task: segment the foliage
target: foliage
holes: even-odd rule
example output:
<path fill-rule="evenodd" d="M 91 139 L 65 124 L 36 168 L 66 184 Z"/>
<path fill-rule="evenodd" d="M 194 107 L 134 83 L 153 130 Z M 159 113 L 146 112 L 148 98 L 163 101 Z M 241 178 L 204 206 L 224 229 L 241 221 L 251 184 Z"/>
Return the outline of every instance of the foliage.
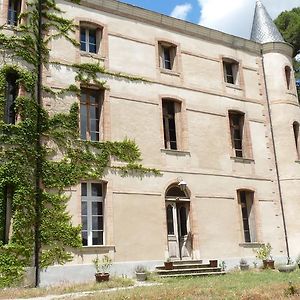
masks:
<path fill-rule="evenodd" d="M 285 41 L 291 44 L 294 48 L 294 56 L 299 52 L 300 48 L 300 8 L 298 7 L 296 8 L 295 8 L 290 11 L 285 11 L 280 14 L 274 21 L 277 27 L 281 33 Z"/>
<path fill-rule="evenodd" d="M 93 261 L 96 271 L 96 273 L 100 273 L 104 274 L 105 273 L 109 273 L 110 268 L 112 264 L 112 260 L 108 255 L 104 255 L 100 260 L 98 256 L 93 260 Z"/>
<path fill-rule="evenodd" d="M 298 290 L 295 285 L 294 285 L 292 281 L 289 281 L 289 285 L 285 290 L 285 294 L 288 298 L 288 296 L 298 295 Z"/>
<path fill-rule="evenodd" d="M 259 249 L 257 249 L 256 254 L 256 258 L 263 260 L 271 260 L 272 258 L 270 254 L 271 254 L 272 247 L 271 247 L 270 243 L 265 244 L 261 245 Z"/>
<path fill-rule="evenodd" d="M 57 6 L 54 0 L 46 0 L 42 2 L 42 41 L 39 37 L 38 15 L 38 0 L 27 1 L 28 10 L 19 17 L 26 21 L 14 29 L 18 34 L 8 36 L 0 32 L 0 51 L 5 52 L 7 63 L 0 67 L 0 240 L 4 241 L 4 230 L 6 214 L 6 197 L 5 192 L 8 187 L 13 191 L 11 207 L 12 232 L 8 244 L 0 243 L 0 287 L 9 285 L 22 278 L 25 268 L 33 263 L 36 224 L 40 222 L 40 263 L 43 268 L 55 263 L 62 264 L 72 259 L 69 249 L 82 246 L 80 234 L 81 227 L 72 225 L 71 218 L 66 209 L 69 198 L 65 193 L 66 189 L 77 184 L 82 180 L 101 179 L 107 168 L 112 168 L 123 176 L 150 173 L 159 174 L 158 170 L 145 168 L 140 164 L 141 154 L 136 144 L 130 140 L 115 142 L 96 142 L 79 140 L 78 108 L 76 96 L 68 112 L 57 113 L 50 116 L 45 109 L 37 104 L 37 77 L 40 59 L 44 67 L 48 67 L 49 57 L 49 41 L 62 37 L 66 39 L 74 46 L 79 45 L 70 35 L 76 28 L 72 20 L 65 19 L 62 12 Z M 3 121 L 5 105 L 6 76 L 12 73 L 16 75 L 17 83 L 25 92 L 16 99 L 15 108 L 18 119 L 16 124 L 7 124 Z M 101 70 L 98 65 L 77 65 L 78 72 L 77 81 L 83 84 L 97 84 L 103 88 L 105 83 L 98 76 Z M 75 83 L 58 92 L 44 85 L 43 92 L 55 98 L 67 92 L 77 95 L 81 91 Z M 37 218 L 36 196 L 40 194 L 40 219 Z M 111 158 L 124 163 L 120 166 L 112 165 Z M 37 174 L 40 179 L 40 188 L 36 188 Z M 15 60 L 19 63 L 8 63 Z"/>
<path fill-rule="evenodd" d="M 145 273 L 147 270 L 145 266 L 143 265 L 137 265 L 135 268 L 135 272 L 138 273 Z"/>

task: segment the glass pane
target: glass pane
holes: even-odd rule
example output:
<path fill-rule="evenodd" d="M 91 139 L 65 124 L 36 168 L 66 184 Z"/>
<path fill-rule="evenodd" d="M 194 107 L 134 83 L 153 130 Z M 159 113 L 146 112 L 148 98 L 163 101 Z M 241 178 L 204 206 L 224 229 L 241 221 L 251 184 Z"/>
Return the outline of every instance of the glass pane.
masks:
<path fill-rule="evenodd" d="M 102 202 L 92 202 L 92 215 L 103 215 Z"/>
<path fill-rule="evenodd" d="M 82 230 L 87 230 L 87 216 L 82 216 L 81 219 Z"/>
<path fill-rule="evenodd" d="M 99 132 L 99 119 L 90 119 L 90 130 L 94 132 Z"/>
<path fill-rule="evenodd" d="M 87 246 L 88 244 L 88 238 L 87 231 L 82 231 L 82 242 L 83 246 Z"/>
<path fill-rule="evenodd" d="M 87 136 L 86 137 L 87 129 L 87 114 L 86 105 L 82 104 L 80 106 L 80 126 L 81 138 L 82 140 L 86 140 Z"/>
<path fill-rule="evenodd" d="M 87 183 L 81 183 L 81 196 L 87 196 Z"/>
<path fill-rule="evenodd" d="M 83 201 L 81 203 L 81 215 L 87 215 L 87 202 Z"/>
<path fill-rule="evenodd" d="M 103 217 L 93 216 L 92 219 L 92 230 L 103 230 Z"/>
<path fill-rule="evenodd" d="M 95 91 L 91 90 L 89 96 L 90 105 L 91 104 L 97 104 L 97 93 Z"/>
<path fill-rule="evenodd" d="M 92 53 L 96 53 L 96 45 L 92 44 L 89 44 L 89 52 Z"/>
<path fill-rule="evenodd" d="M 89 43 L 94 44 L 96 44 L 96 30 L 89 29 Z"/>
<path fill-rule="evenodd" d="M 92 234 L 92 241 L 93 245 L 103 245 L 103 232 L 101 231 L 93 231 Z"/>
<path fill-rule="evenodd" d="M 86 51 L 86 32 L 85 28 L 81 28 L 80 31 L 80 50 L 85 51 Z"/>
<path fill-rule="evenodd" d="M 186 209 L 185 207 L 181 207 L 180 210 L 180 225 L 181 233 L 182 237 L 183 235 L 187 235 L 187 216 Z"/>
<path fill-rule="evenodd" d="M 92 132 L 90 133 L 91 139 L 91 141 L 99 141 L 100 140 L 100 136 L 98 132 Z"/>
<path fill-rule="evenodd" d="M 174 231 L 173 216 L 173 209 L 171 205 L 168 205 L 167 210 L 167 228 L 168 234 L 173 235 L 174 235 Z"/>
<path fill-rule="evenodd" d="M 91 186 L 92 192 L 92 196 L 102 196 L 102 184 L 100 183 L 92 183 Z"/>

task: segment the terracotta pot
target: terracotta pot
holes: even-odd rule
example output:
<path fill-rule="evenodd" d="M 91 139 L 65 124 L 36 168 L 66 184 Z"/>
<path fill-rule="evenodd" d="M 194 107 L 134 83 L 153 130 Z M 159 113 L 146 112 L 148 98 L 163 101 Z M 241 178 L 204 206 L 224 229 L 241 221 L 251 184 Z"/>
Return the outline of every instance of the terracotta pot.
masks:
<path fill-rule="evenodd" d="M 100 282 L 109 281 L 109 275 L 111 274 L 107 273 L 96 273 L 95 276 L 96 282 Z"/>
<path fill-rule="evenodd" d="M 136 277 L 137 281 L 146 281 L 147 277 L 147 274 L 145 273 L 140 273 L 136 272 Z"/>
<path fill-rule="evenodd" d="M 214 268 L 218 267 L 218 260 L 209 260 L 210 266 L 210 267 L 214 267 Z"/>
<path fill-rule="evenodd" d="M 165 269 L 168 270 L 172 270 L 173 268 L 173 262 L 171 261 L 169 262 L 164 262 Z"/>
<path fill-rule="evenodd" d="M 274 264 L 274 260 L 263 260 L 263 268 L 266 269 L 275 269 Z"/>

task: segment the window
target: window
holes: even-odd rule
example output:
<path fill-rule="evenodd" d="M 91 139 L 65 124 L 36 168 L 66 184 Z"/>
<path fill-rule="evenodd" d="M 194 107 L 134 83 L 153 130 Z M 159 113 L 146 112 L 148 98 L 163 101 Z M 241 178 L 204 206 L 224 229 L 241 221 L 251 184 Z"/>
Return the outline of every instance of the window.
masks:
<path fill-rule="evenodd" d="M 286 85 L 288 90 L 290 90 L 291 78 L 291 68 L 288 66 L 285 67 L 285 71 Z"/>
<path fill-rule="evenodd" d="M 100 139 L 100 119 L 103 100 L 104 94 L 104 90 L 88 89 L 81 89 L 80 112 L 80 135 L 82 140 L 99 141 Z"/>
<path fill-rule="evenodd" d="M 178 119 L 178 115 L 180 112 L 181 108 L 180 103 L 167 99 L 163 99 L 162 105 L 163 115 L 163 119 L 164 139 L 164 143 L 165 149 L 170 149 L 177 150 L 178 148 L 178 142 L 176 130 L 177 124 L 176 119 Z"/>
<path fill-rule="evenodd" d="M 8 6 L 8 10 L 7 23 L 9 25 L 16 26 L 18 23 L 18 18 L 20 14 L 21 8 L 21 1 L 19 0 L 9 0 Z"/>
<path fill-rule="evenodd" d="M 295 145 L 297 153 L 297 157 L 299 160 L 299 123 L 295 121 L 293 124 L 293 130 L 295 142 Z"/>
<path fill-rule="evenodd" d="M 85 52 L 92 53 L 97 54 L 95 53 L 100 53 L 101 45 L 100 45 L 102 38 L 103 32 L 103 28 L 101 27 L 97 27 L 89 25 L 83 25 L 85 24 L 81 25 L 80 26 L 80 50 Z"/>
<path fill-rule="evenodd" d="M 12 203 L 13 191 L 11 186 L 8 185 L 4 187 L 3 193 L 4 197 L 3 217 L 3 224 L 4 224 L 2 233 L 1 234 L 1 240 L 3 244 L 7 244 L 9 241 L 10 234 L 11 230 L 12 207 Z"/>
<path fill-rule="evenodd" d="M 15 106 L 15 101 L 18 93 L 18 89 L 17 78 L 15 74 L 8 74 L 6 78 L 6 92 L 5 96 L 6 100 L 5 105 L 4 122 L 8 124 L 15 124 L 16 119 Z"/>
<path fill-rule="evenodd" d="M 241 210 L 242 221 L 244 240 L 246 242 L 256 242 L 255 215 L 253 202 L 254 198 L 254 192 L 250 191 L 241 190 L 239 191 L 238 192 L 238 198 Z"/>
<path fill-rule="evenodd" d="M 85 183 L 81 183 L 81 210 L 82 238 L 82 242 L 83 246 L 102 245 L 104 244 L 104 219 L 103 221 L 104 214 L 103 187 L 102 183 L 94 183 L 89 182 Z"/>
<path fill-rule="evenodd" d="M 233 84 L 238 84 L 238 71 L 239 65 L 237 61 L 226 59 L 224 60 L 223 61 L 224 80 L 226 83 Z"/>
<path fill-rule="evenodd" d="M 160 42 L 159 44 L 160 60 L 160 67 L 164 69 L 171 70 L 175 70 L 176 62 L 175 63 L 177 47 L 176 46 L 172 44 L 164 43 Z"/>
<path fill-rule="evenodd" d="M 239 112 L 229 112 L 229 118 L 231 135 L 231 139 L 233 151 L 235 156 L 238 157 L 243 157 L 244 155 L 243 142 L 244 114 L 243 114 Z"/>

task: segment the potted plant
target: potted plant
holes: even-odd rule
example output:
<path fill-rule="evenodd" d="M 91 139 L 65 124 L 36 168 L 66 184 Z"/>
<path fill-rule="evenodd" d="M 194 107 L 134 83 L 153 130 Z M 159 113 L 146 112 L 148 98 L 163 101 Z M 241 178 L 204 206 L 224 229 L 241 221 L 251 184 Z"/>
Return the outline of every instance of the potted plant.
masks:
<path fill-rule="evenodd" d="M 137 265 L 139 266 L 136 266 L 135 271 L 137 281 L 145 281 L 147 279 L 147 275 L 145 266 L 141 265 Z"/>
<path fill-rule="evenodd" d="M 168 259 L 164 262 L 165 269 L 168 270 L 172 270 L 173 268 L 173 263 L 170 258 L 166 258 Z"/>
<path fill-rule="evenodd" d="M 279 267 L 277 267 L 280 273 L 281 272 L 287 272 L 285 273 L 291 272 L 295 270 L 297 266 L 297 264 L 292 262 L 292 261 L 288 256 L 287 261 L 287 263 L 285 264 L 281 264 L 277 266 Z"/>
<path fill-rule="evenodd" d="M 242 258 L 241 257 L 240 264 L 240 270 L 244 271 L 242 270 L 248 270 L 249 268 L 249 264 L 248 264 L 246 259 Z"/>
<path fill-rule="evenodd" d="M 263 262 L 263 267 L 264 269 L 271 268 L 269 269 L 274 269 L 274 260 L 272 259 L 271 252 L 272 248 L 270 244 L 271 243 L 267 243 L 260 246 L 260 247 L 256 252 L 256 258 L 261 259 Z"/>
<path fill-rule="evenodd" d="M 98 254 L 97 256 L 93 261 L 94 265 L 96 269 L 95 277 L 97 282 L 109 281 L 109 271 L 112 264 L 112 260 L 108 255 L 104 255 L 102 259 L 99 259 Z"/>

